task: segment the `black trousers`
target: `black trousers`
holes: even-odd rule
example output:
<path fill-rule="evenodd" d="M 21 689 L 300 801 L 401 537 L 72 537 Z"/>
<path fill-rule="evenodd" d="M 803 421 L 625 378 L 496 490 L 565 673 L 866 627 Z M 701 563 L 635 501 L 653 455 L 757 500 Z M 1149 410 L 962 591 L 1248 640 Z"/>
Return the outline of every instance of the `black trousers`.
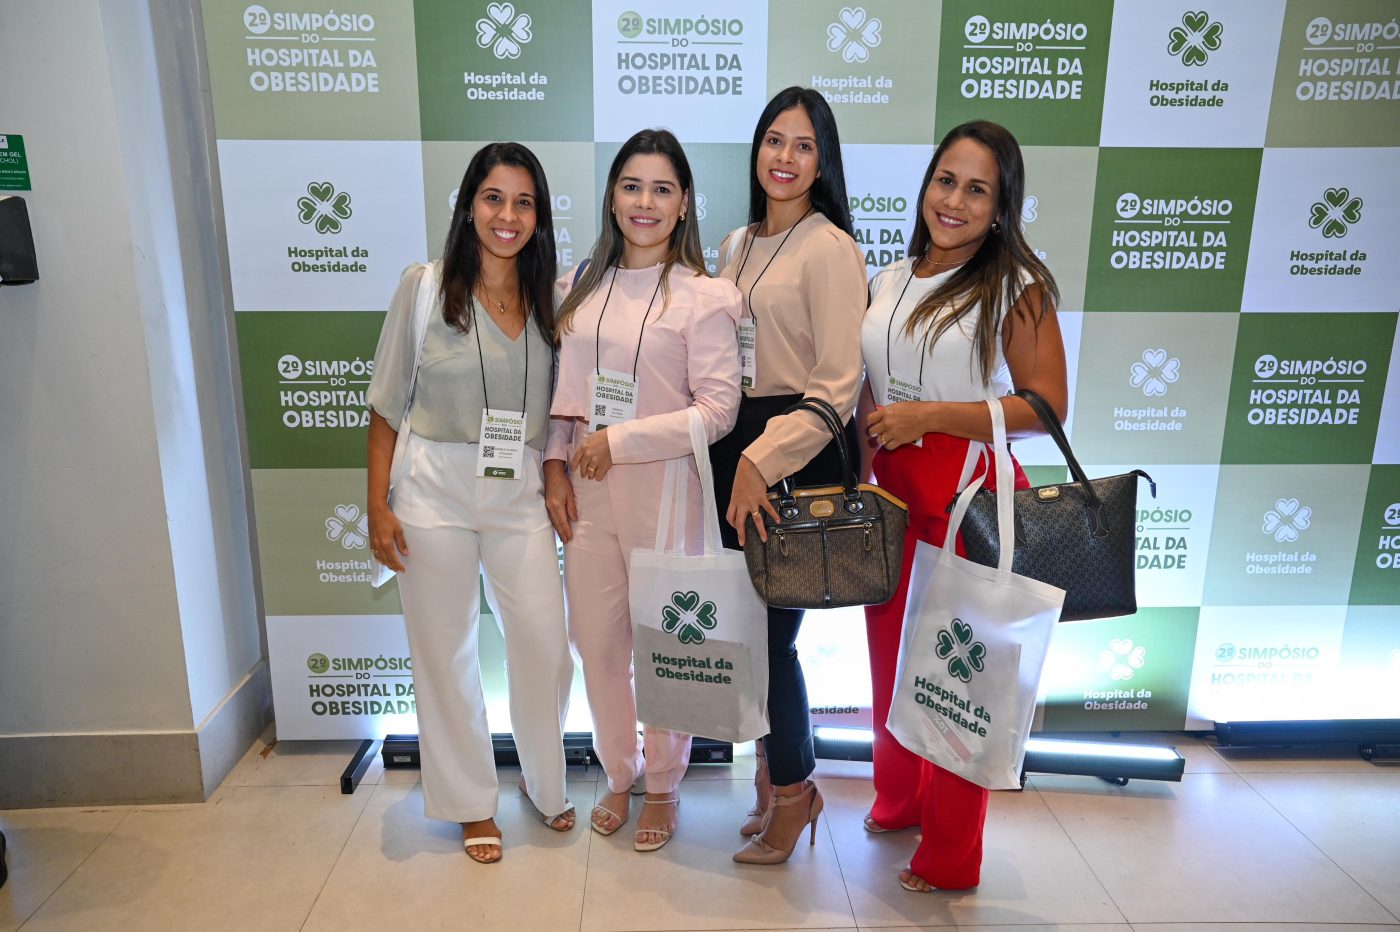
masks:
<path fill-rule="evenodd" d="M 808 778 L 815 766 L 807 692 L 796 643 L 804 613 L 801 609 L 768 607 L 769 696 L 768 705 L 771 732 L 763 739 L 771 778 L 774 785 L 791 785 Z M 714 474 L 722 540 L 727 549 L 740 549 L 736 532 L 725 520 L 732 492 L 733 479 L 743 451 L 762 434 L 768 421 L 801 399 L 801 394 L 742 398 L 736 427 L 731 433 L 710 446 L 710 459 Z M 840 482 L 841 458 L 833 440 L 792 477 L 796 485 L 826 485 Z M 849 422 L 844 426 L 849 450 L 857 450 L 854 423 Z"/>

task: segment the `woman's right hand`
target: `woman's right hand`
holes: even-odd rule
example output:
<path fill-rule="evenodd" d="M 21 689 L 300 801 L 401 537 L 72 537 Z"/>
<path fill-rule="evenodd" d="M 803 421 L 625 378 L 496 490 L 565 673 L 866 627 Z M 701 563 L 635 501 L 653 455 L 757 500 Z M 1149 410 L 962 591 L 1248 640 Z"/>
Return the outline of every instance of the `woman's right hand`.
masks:
<path fill-rule="evenodd" d="M 401 523 L 386 504 L 369 511 L 369 527 L 371 552 L 382 565 L 396 572 L 403 572 L 406 568 L 399 556 L 407 557 L 409 552 Z"/>
<path fill-rule="evenodd" d="M 552 524 L 561 541 L 567 544 L 571 540 L 572 534 L 571 524 L 578 520 L 577 508 L 571 481 L 566 472 L 564 460 L 551 459 L 544 462 L 543 467 L 546 507 Z"/>

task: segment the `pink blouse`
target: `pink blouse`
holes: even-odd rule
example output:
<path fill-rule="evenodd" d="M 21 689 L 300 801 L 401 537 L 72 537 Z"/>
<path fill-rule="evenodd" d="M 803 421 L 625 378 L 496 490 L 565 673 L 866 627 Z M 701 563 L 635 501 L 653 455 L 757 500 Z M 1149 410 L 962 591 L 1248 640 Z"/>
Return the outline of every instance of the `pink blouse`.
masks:
<path fill-rule="evenodd" d="M 736 329 L 742 298 L 732 282 L 695 274 L 683 266 L 674 266 L 669 275 L 669 301 L 665 289 L 657 291 L 662 265 L 636 270 L 610 269 L 574 315 L 571 329 L 562 337 L 545 459 L 565 459 L 574 419 L 588 416 L 589 378 L 595 366 L 631 374 L 635 365 L 638 390 L 636 418 L 606 428 L 611 459 L 619 464 L 659 461 L 688 455 L 691 451 L 687 409 L 694 404 L 702 416 L 710 443 L 730 432 L 736 422 L 740 398 L 740 369 Z M 574 272 L 560 279 L 556 291 L 560 301 L 571 290 Z"/>

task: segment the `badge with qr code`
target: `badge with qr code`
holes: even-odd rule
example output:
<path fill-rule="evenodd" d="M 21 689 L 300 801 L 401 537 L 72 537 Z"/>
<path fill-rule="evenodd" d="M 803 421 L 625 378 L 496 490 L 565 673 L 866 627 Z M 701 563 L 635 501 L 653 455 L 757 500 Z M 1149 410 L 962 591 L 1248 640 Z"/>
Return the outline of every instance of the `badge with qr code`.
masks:
<path fill-rule="evenodd" d="M 523 479 L 524 450 L 526 431 L 526 415 L 521 412 L 493 410 L 483 410 L 479 434 L 479 443 L 476 476 L 480 478 L 509 479 Z"/>
<path fill-rule="evenodd" d="M 612 424 L 621 423 L 635 418 L 637 409 L 638 383 L 630 374 L 608 369 L 601 369 L 590 375 L 589 394 L 589 415 L 588 422 L 591 430 L 595 431 Z"/>

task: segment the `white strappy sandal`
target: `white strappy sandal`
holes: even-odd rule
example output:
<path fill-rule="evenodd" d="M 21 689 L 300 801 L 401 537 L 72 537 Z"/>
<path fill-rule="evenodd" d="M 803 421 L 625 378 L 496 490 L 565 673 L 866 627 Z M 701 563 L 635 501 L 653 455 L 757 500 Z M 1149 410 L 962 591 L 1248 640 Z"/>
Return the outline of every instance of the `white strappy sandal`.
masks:
<path fill-rule="evenodd" d="M 672 831 L 661 829 L 644 829 L 638 828 L 634 834 L 634 850 L 641 852 L 655 851 L 667 844 L 672 836 Z M 654 800 L 650 799 L 644 799 L 644 805 L 679 805 L 679 794 L 673 794 L 667 798 Z M 663 836 L 659 842 L 642 842 L 639 837 L 643 834 L 651 834 Z"/>
<path fill-rule="evenodd" d="M 501 857 L 486 860 L 473 854 L 470 849 L 474 846 L 490 846 L 502 850 L 502 839 L 497 836 L 479 836 L 465 839 L 463 843 L 465 852 L 473 861 L 483 864 L 490 864 L 499 862 Z"/>

